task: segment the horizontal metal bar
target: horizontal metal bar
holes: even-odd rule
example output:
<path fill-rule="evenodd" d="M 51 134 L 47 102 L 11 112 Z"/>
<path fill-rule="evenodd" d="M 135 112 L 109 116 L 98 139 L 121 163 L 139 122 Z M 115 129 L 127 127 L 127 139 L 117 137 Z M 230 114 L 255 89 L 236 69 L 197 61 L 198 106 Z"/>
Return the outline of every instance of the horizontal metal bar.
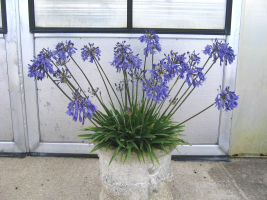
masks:
<path fill-rule="evenodd" d="M 94 145 L 92 144 L 88 145 L 87 143 L 41 143 L 31 152 L 40 153 L 51 153 L 58 152 L 56 153 L 83 154 L 90 154 L 90 151 L 93 149 Z M 226 153 L 217 145 L 191 145 L 193 146 L 186 145 L 182 146 L 184 147 L 180 146 L 177 147 L 178 151 L 177 150 L 173 151 L 172 155 L 194 155 L 196 156 L 198 155 L 205 156 L 203 155 L 210 156 L 226 155 Z"/>
<path fill-rule="evenodd" d="M 142 33 L 138 33 L 36 33 L 34 34 L 34 38 L 139 38 Z M 216 39 L 225 40 L 227 36 L 223 35 L 203 35 L 185 34 L 158 34 L 160 38 L 169 39 Z"/>
<path fill-rule="evenodd" d="M 6 152 L 5 153 L 1 152 L 0 155 L 0 157 L 12 157 L 21 158 L 25 158 L 27 155 L 27 153 L 20 153 Z"/>
<path fill-rule="evenodd" d="M 227 154 L 217 145 L 196 145 L 188 146 L 190 145 L 185 145 L 183 146 L 179 146 L 177 147 L 178 151 L 176 150 L 175 149 L 172 153 L 172 155 L 184 155 L 207 156 L 225 155 Z"/>
<path fill-rule="evenodd" d="M 172 155 L 172 158 L 171 159 L 175 161 L 221 161 L 230 162 L 231 160 L 231 156 L 226 155 L 220 156 L 198 156 L 182 155 Z"/>
<path fill-rule="evenodd" d="M 31 29 L 31 33 L 137 33 L 141 32 L 145 29 L 149 29 L 147 28 L 130 28 L 132 29 L 124 28 L 73 28 L 75 27 L 67 28 L 47 27 L 34 27 Z M 211 35 L 226 35 L 225 29 L 165 29 L 153 28 L 155 29 L 157 33 L 178 34 L 192 34 Z"/>
<path fill-rule="evenodd" d="M 90 154 L 90 152 L 93 148 L 94 146 L 93 144 L 83 143 L 48 143 L 42 142 L 38 144 L 36 148 L 31 150 L 32 152 L 39 153 L 56 153 L 54 152 L 60 153 L 79 154 Z"/>
<path fill-rule="evenodd" d="M 74 154 L 56 153 L 33 153 L 29 152 L 31 153 L 0 153 L 0 157 L 12 157 L 25 158 L 26 156 L 43 157 L 63 157 L 82 158 L 98 158 L 98 155 L 96 154 Z M 231 161 L 231 157 L 229 156 L 184 156 L 172 155 L 171 159 L 175 161 L 224 161 L 229 162 Z"/>
<path fill-rule="evenodd" d="M 10 152 L 12 153 L 14 153 L 25 152 L 21 150 L 15 142 L 11 142 L 7 141 L 3 142 L 4 141 L 0 141 L 1 150 L 0 153 Z"/>

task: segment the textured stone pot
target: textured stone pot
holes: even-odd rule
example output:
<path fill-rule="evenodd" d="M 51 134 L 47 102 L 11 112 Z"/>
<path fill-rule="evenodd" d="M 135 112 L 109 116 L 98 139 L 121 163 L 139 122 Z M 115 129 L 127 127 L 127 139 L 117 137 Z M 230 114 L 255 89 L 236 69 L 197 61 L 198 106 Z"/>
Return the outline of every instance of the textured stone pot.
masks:
<path fill-rule="evenodd" d="M 129 160 L 122 164 L 120 162 L 120 153 L 115 157 L 110 166 L 108 165 L 115 149 L 110 149 L 107 151 L 103 149 L 98 150 L 99 162 L 99 174 L 102 185 L 102 189 L 100 195 L 100 200 L 165 200 L 163 199 L 169 200 L 173 199 L 169 186 L 169 182 L 171 182 L 172 173 L 171 170 L 171 153 L 175 148 L 169 148 L 169 154 L 167 154 L 163 151 L 159 150 L 156 151 L 156 154 L 161 165 L 158 165 L 155 160 L 154 167 L 150 159 L 146 159 L 145 162 L 140 164 L 138 160 L 136 155 L 132 152 Z"/>

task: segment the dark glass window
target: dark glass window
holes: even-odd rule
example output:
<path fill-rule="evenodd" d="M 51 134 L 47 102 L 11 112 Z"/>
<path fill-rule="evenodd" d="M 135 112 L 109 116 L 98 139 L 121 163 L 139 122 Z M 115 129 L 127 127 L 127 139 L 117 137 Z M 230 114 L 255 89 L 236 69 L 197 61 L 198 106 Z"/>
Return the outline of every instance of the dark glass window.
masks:
<path fill-rule="evenodd" d="M 107 33 L 140 33 L 143 29 L 150 28 L 154 29 L 159 33 L 172 33 L 195 34 L 207 34 L 230 35 L 232 4 L 232 0 L 168 0 L 78 0 L 29 0 L 29 11 L 30 31 L 34 33 L 57 32 L 75 32 L 80 33 L 84 32 Z"/>

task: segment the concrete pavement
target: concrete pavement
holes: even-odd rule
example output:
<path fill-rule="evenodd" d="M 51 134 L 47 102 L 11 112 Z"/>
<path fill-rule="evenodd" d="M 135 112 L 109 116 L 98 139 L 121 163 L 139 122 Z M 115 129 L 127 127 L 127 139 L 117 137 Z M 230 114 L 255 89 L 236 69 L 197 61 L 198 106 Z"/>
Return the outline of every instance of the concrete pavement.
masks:
<path fill-rule="evenodd" d="M 84 199 L 97 200 L 100 190 L 100 182 L 98 179 L 98 158 L 73 158 L 51 157 L 28 157 L 24 158 L 18 158 L 0 157 L 0 200 L 41 199 L 48 200 L 66 199 L 75 200 Z M 267 160 L 265 156 L 260 158 L 232 158 L 231 162 L 216 162 L 204 161 L 200 162 L 186 161 L 172 161 L 173 175 L 173 180 L 170 185 L 174 199 L 184 199 L 188 200 L 202 199 L 241 200 L 245 199 L 254 200 L 263 200 L 267 199 Z"/>

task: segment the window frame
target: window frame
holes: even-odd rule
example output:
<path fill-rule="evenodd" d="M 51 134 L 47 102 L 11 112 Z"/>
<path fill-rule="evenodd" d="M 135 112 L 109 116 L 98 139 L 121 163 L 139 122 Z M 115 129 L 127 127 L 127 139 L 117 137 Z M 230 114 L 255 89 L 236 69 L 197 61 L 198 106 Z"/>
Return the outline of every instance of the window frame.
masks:
<path fill-rule="evenodd" d="M 30 32 L 33 33 L 138 33 L 142 32 L 145 28 L 132 28 L 132 4 L 133 0 L 127 0 L 127 28 L 86 28 L 66 27 L 62 28 L 48 27 L 36 27 L 35 24 L 34 1 L 35 0 L 28 0 L 29 12 L 29 18 Z M 227 0 L 226 10 L 225 23 L 225 29 L 166 29 L 154 28 L 158 34 L 190 34 L 213 35 L 230 35 L 231 30 L 231 26 L 232 6 L 233 0 Z M 149 28 L 151 27 L 146 27 Z"/>
<path fill-rule="evenodd" d="M 2 27 L 0 29 L 0 33 L 6 34 L 7 32 L 7 25 L 6 10 L 6 4 L 5 0 L 1 0 L 1 9 L 2 23 Z"/>

